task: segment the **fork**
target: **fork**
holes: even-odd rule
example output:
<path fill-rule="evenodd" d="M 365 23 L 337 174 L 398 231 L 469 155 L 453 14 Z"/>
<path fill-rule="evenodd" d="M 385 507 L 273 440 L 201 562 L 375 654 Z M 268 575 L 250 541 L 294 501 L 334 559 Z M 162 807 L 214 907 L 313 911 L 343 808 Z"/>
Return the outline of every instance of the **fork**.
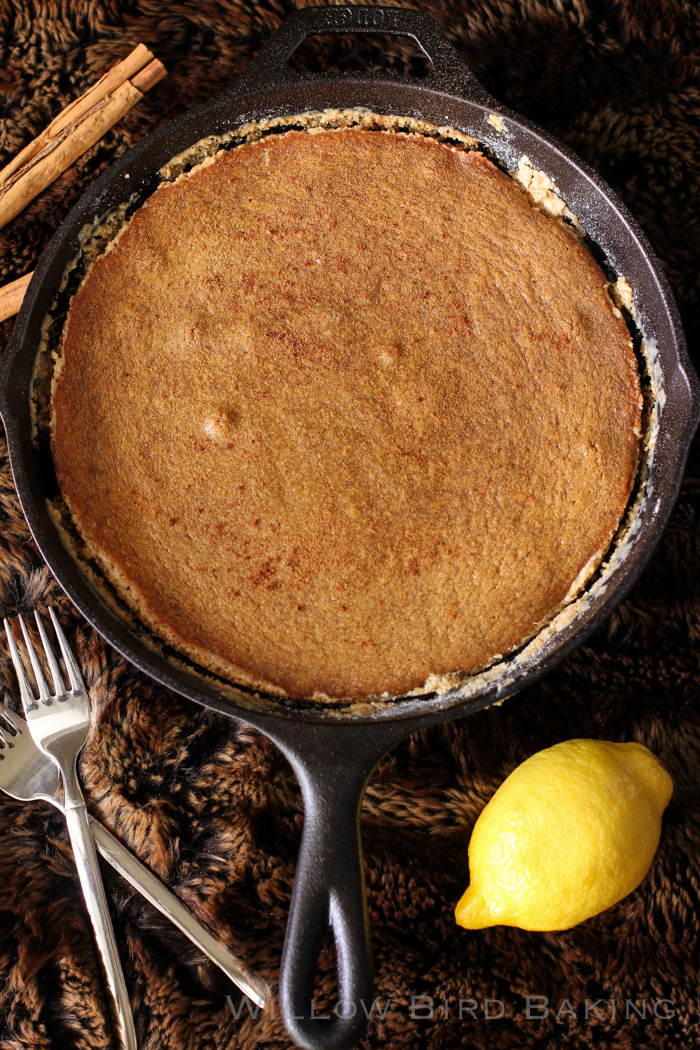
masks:
<path fill-rule="evenodd" d="M 77 758 L 85 743 L 90 724 L 90 705 L 81 674 L 53 610 L 48 608 L 70 683 L 70 689 L 65 686 L 60 668 L 39 615 L 35 613 L 38 629 L 55 690 L 51 694 L 23 617 L 18 617 L 39 695 L 39 702 L 35 698 L 7 620 L 4 621 L 10 652 L 19 683 L 22 702 L 30 731 L 35 743 L 59 768 L 63 781 L 65 817 L 82 889 L 105 974 L 109 1005 L 116 1038 L 122 1050 L 136 1050 L 137 1044 L 132 1013 L 89 823 L 88 815 L 77 773 Z"/>
<path fill-rule="evenodd" d="M 235 985 L 257 1006 L 265 1008 L 271 1004 L 271 992 L 264 979 L 246 968 L 209 930 L 205 928 L 174 894 L 97 820 L 89 815 L 90 827 L 95 845 L 104 859 L 218 966 Z M 0 790 L 20 801 L 47 801 L 63 813 L 64 809 L 59 771 L 54 764 L 34 743 L 25 721 L 13 711 L 6 709 L 0 711 L 0 749 Z"/>

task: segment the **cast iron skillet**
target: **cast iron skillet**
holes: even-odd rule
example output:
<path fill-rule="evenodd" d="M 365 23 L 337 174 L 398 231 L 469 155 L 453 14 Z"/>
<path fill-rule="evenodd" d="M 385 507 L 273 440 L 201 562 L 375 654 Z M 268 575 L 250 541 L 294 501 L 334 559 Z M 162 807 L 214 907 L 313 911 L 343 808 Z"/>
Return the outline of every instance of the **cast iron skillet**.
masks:
<path fill-rule="evenodd" d="M 638 578 L 670 514 L 699 412 L 699 386 L 688 361 L 678 314 L 660 267 L 636 223 L 613 193 L 566 149 L 486 95 L 437 26 L 424 12 L 394 8 L 330 7 L 294 11 L 230 90 L 154 133 L 117 161 L 88 191 L 60 227 L 43 256 L 30 284 L 0 376 L 0 406 L 18 493 L 33 536 L 53 573 L 75 605 L 106 639 L 144 672 L 186 697 L 262 729 L 283 751 L 299 777 L 305 806 L 305 820 L 281 969 L 280 1000 L 287 1031 L 300 1046 L 313 1050 L 349 1047 L 362 1033 L 366 1022 L 362 1004 L 372 1002 L 371 962 L 359 832 L 359 807 L 366 783 L 377 762 L 396 743 L 419 728 L 467 714 L 502 699 L 542 676 L 604 620 Z M 510 167 L 524 154 L 553 179 L 592 240 L 603 250 L 612 268 L 630 282 L 644 330 L 658 348 L 658 364 L 665 395 L 638 531 L 628 552 L 601 587 L 592 587 L 588 606 L 529 657 L 506 665 L 502 673 L 472 690 L 456 688 L 445 695 L 405 698 L 371 714 L 331 711 L 312 704 L 289 706 L 239 689 L 224 696 L 213 679 L 174 665 L 146 645 L 87 584 L 62 544 L 45 504 L 57 488 L 51 462 L 31 440 L 30 380 L 42 322 L 53 301 L 65 268 L 77 252 L 79 231 L 136 191 L 152 192 L 159 167 L 198 139 L 265 117 L 338 107 L 366 107 L 382 114 L 397 114 L 455 127 L 487 144 Z M 287 68 L 288 59 L 309 35 L 328 32 L 380 32 L 413 37 L 432 62 L 432 72 L 420 79 L 373 74 L 298 76 Z M 330 922 L 337 950 L 340 1010 L 327 1021 L 309 1016 L 320 938 Z M 486 121 L 494 112 L 506 118 L 507 136 Z"/>

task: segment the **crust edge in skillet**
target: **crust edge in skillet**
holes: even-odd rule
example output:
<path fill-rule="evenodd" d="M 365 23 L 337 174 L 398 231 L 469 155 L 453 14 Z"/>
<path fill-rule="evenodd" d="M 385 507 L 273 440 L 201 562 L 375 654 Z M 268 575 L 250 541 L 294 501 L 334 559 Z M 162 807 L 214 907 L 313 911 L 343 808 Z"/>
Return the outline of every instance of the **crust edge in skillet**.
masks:
<path fill-rule="evenodd" d="M 540 630 L 545 623 L 552 622 L 552 617 L 556 618 L 563 606 L 571 601 L 590 577 L 608 548 L 607 542 L 593 553 L 575 581 L 571 585 L 565 597 L 552 608 L 542 620 L 536 623 L 526 637 L 518 639 L 517 645 L 521 645 Z M 425 683 L 404 692 L 408 695 L 431 691 L 443 691 L 454 686 L 458 682 L 464 682 L 465 678 L 472 678 L 478 668 L 471 671 L 469 675 L 459 674 L 446 674 L 430 675 Z M 166 168 L 166 176 L 178 181 L 187 176 L 182 169 L 196 154 L 197 146 L 189 152 L 189 157 L 179 158 Z M 270 692 L 270 683 L 251 677 L 244 683 L 254 687 L 261 686 Z M 176 635 L 171 634 L 168 640 L 176 644 L 179 649 L 187 648 Z M 195 648 L 190 650 L 189 655 L 196 659 L 199 657 L 201 663 L 201 652 Z M 210 664 L 210 669 L 219 672 L 223 669 L 222 665 Z M 362 114 L 363 122 L 372 119 L 371 115 Z M 87 554 L 100 554 L 96 549 L 90 550 L 88 545 Z M 75 536 L 74 532 L 70 541 L 75 551 Z M 494 653 L 491 662 L 500 658 L 500 654 Z M 386 702 L 389 698 L 385 693 L 380 702 Z M 471 146 L 474 140 L 469 140 L 463 144 Z M 300 118 L 286 118 L 297 123 Z M 239 672 L 236 676 L 239 682 L 243 676 Z M 65 515 L 57 514 L 65 522 Z M 84 545 L 82 554 L 87 553 Z M 211 162 L 205 159 L 204 164 Z M 180 165 L 182 170 L 177 170 Z M 401 126 L 405 126 L 404 120 Z"/>

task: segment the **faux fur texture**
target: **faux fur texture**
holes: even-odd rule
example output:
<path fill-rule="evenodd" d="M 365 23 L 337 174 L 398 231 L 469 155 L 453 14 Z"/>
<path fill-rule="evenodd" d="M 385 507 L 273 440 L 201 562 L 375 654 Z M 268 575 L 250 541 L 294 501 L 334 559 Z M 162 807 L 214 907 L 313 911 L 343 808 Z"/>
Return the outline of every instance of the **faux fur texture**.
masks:
<path fill-rule="evenodd" d="M 385 760 L 369 785 L 361 817 L 379 1005 L 362 1046 L 406 1050 L 455 1048 L 697 1047 L 700 886 L 700 473 L 696 447 L 671 524 L 639 585 L 603 631 L 546 680 L 498 708 L 413 736 Z M 77 648 L 94 704 L 95 722 L 80 767 L 91 810 L 241 956 L 276 983 L 302 820 L 299 791 L 288 764 L 260 733 L 172 696 L 130 668 L 81 621 L 48 574 L 29 539 L 4 456 L 0 465 L 0 613 L 8 617 L 53 603 Z M 438 20 L 491 93 L 563 139 L 608 180 L 637 216 L 663 262 L 683 314 L 692 353 L 698 356 L 700 157 L 699 16 L 691 0 L 434 0 L 419 5 Z M 674 777 L 675 791 L 651 873 L 636 892 L 611 910 L 564 934 L 539 934 L 501 928 L 471 934 L 454 926 L 452 907 L 467 883 L 467 848 L 472 824 L 490 795 L 515 765 L 540 748 L 576 736 L 642 741 L 658 754 Z M 171 74 L 120 124 L 0 234 L 0 282 L 33 269 L 53 230 L 86 187 L 116 156 L 160 123 L 227 86 L 294 5 L 280 0 L 93 0 L 1 0 L 0 9 L 1 162 L 10 158 L 63 106 L 140 40 L 165 62 Z M 99 971 L 62 818 L 44 805 L 22 805 L 0 794 L 0 1047 L 4 1050 L 102 1050 L 110 1045 Z M 235 1018 L 226 997 L 234 992 L 219 972 L 107 867 L 105 877 L 142 1048 L 161 1050 L 288 1047 L 278 1016 Z M 376 42 L 348 38 L 307 48 L 306 60 L 322 68 L 339 61 L 382 62 Z M 393 43 L 388 58 L 398 70 L 418 61 Z M 321 984 L 331 1003 L 333 959 L 323 954 Z M 539 1000 L 526 1015 L 527 995 L 547 997 L 550 1015 L 537 1021 Z M 6 660 L 0 663 L 5 698 L 17 695 Z M 501 1000 L 504 1017 L 485 1019 L 484 1000 Z M 459 1016 L 459 999 L 476 999 L 475 1017 Z M 432 996 L 436 1009 L 430 1018 L 425 1000 L 411 1005 L 411 996 Z"/>

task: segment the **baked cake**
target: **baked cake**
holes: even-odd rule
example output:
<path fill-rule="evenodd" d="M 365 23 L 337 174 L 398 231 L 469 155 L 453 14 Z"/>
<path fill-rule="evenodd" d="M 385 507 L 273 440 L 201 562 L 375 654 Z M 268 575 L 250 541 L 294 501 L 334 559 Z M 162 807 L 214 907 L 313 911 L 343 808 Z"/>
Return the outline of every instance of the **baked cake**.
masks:
<path fill-rule="evenodd" d="M 622 518 L 633 485 L 640 429 L 640 379 L 628 329 L 609 299 L 606 277 L 581 239 L 535 206 L 522 188 L 480 153 L 416 134 L 346 128 L 315 133 L 294 129 L 225 151 L 152 194 L 90 269 L 71 303 L 52 386 L 52 448 L 60 488 L 87 553 L 146 625 L 178 650 L 232 681 L 300 697 L 347 698 L 419 690 L 432 675 L 480 668 L 523 643 L 579 588 L 601 560 Z"/>

